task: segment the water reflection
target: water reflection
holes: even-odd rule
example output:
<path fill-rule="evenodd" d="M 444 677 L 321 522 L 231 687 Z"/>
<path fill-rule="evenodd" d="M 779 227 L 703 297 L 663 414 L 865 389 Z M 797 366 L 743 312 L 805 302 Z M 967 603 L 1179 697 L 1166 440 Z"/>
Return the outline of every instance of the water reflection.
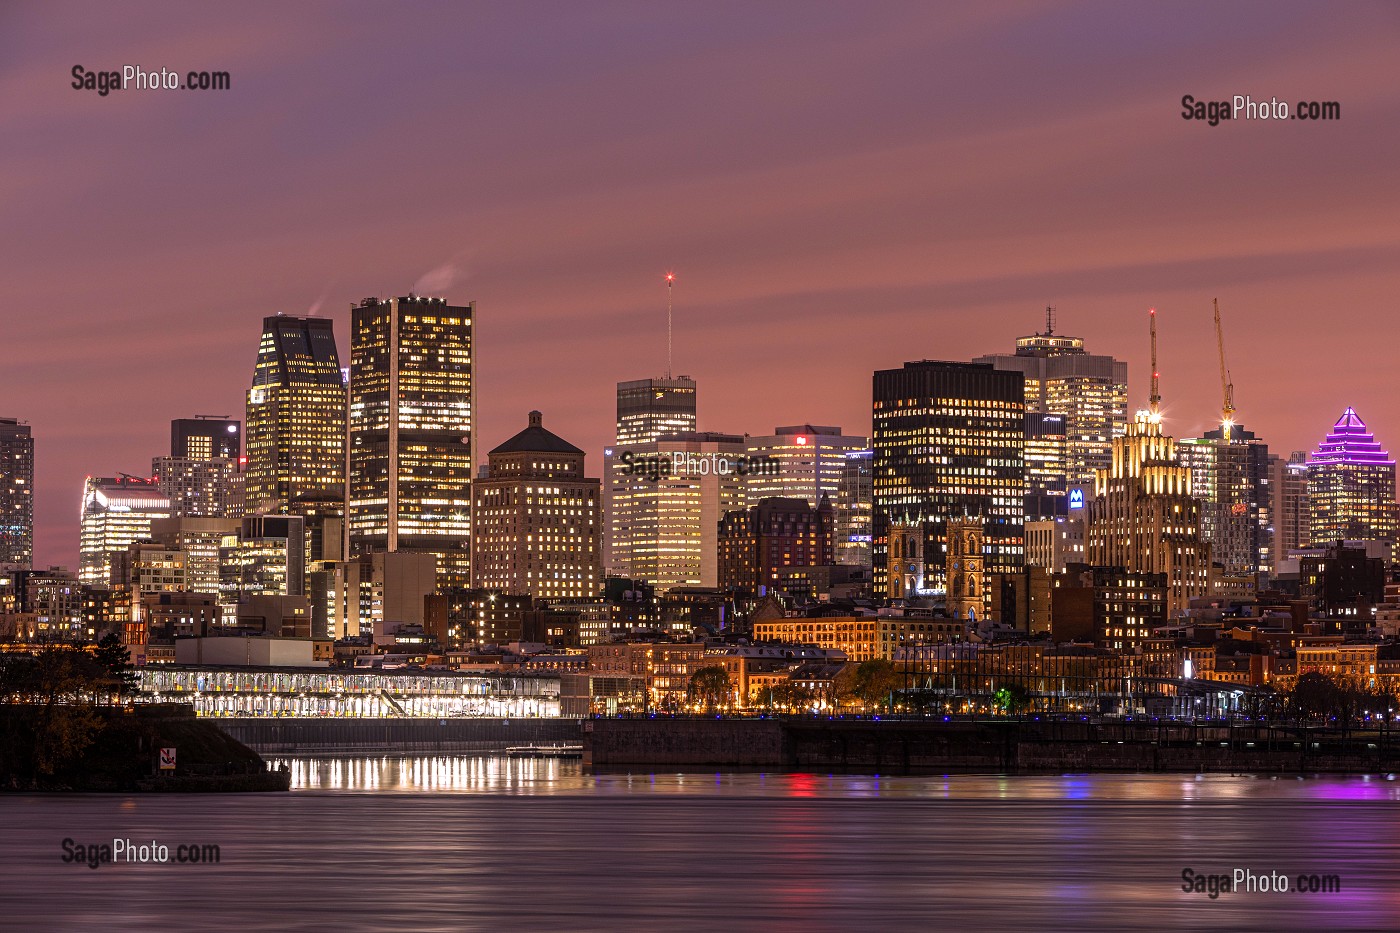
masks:
<path fill-rule="evenodd" d="M 1152 775 L 940 775 L 919 777 L 796 773 L 584 774 L 576 760 L 425 756 L 286 760 L 298 788 L 292 794 L 5 795 L 0 851 L 5 929 L 150 931 L 415 930 L 790 930 L 1069 929 L 1397 929 L 1400 910 L 1400 781 L 1386 779 Z M 93 869 L 60 863 L 62 838 L 101 842 L 115 837 L 220 845 L 223 857 L 215 866 L 133 865 Z M 1337 874 L 1344 888 L 1335 894 L 1236 895 L 1214 899 L 1181 890 L 1181 871 L 1251 870 Z"/>

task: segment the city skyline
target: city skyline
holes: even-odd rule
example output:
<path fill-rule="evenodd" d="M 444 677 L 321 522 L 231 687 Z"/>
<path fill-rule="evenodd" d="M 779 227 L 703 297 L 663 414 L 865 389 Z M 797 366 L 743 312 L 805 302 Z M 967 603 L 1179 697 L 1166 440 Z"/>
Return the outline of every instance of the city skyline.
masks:
<path fill-rule="evenodd" d="M 1054 14 L 1018 7 L 942 12 L 829 6 L 797 20 L 775 8 L 726 17 L 664 9 L 629 18 L 578 9 L 554 15 L 375 10 L 328 30 L 319 10 L 252 9 L 236 25 L 220 10 L 190 10 L 168 19 L 99 8 L 65 31 L 39 7 L 13 6 L 0 13 L 13 54 L 0 114 L 14 130 L 5 156 L 9 260 L 0 279 L 13 310 L 0 357 L 6 379 L 0 414 L 30 423 L 36 443 L 36 565 L 76 565 L 78 496 L 84 477 L 146 472 L 173 418 L 242 412 L 257 322 L 273 314 L 328 316 L 348 349 L 348 307 L 370 294 L 428 293 L 480 307 L 480 439 L 489 446 L 513 434 L 522 408 L 538 408 L 592 457 L 612 440 L 615 382 L 663 376 L 667 364 L 665 271 L 675 271 L 674 365 L 704 387 L 699 430 L 754 433 L 810 421 L 867 433 L 869 373 L 921 358 L 972 360 L 1040 328 L 1045 305 L 1058 307 L 1057 328 L 1130 365 L 1129 411 L 1146 399 L 1145 307 L 1161 311 L 1164 412 L 1173 437 L 1196 437 L 1214 426 L 1217 409 L 1210 299 L 1224 312 L 1240 419 L 1278 451 L 1315 448 L 1342 409 L 1355 405 L 1384 444 L 1400 436 L 1385 350 L 1397 327 L 1383 312 L 1400 284 L 1389 168 L 1400 142 L 1392 61 L 1393 9 L 1356 6 L 1346 18 L 1283 4 L 1268 18 L 1206 6 L 1143 11 L 1088 4 Z M 213 95 L 96 95 L 68 87 L 76 61 L 93 68 L 128 62 L 230 70 L 233 88 Z M 1180 97 L 1223 98 L 1237 92 L 1342 102 L 1339 122 L 1207 126 L 1180 118 Z M 385 46 L 412 47 L 422 67 L 396 71 L 392 83 L 343 68 Z M 811 359 L 828 349 L 842 362 L 818 375 Z M 120 416 L 96 401 L 121 394 Z"/>

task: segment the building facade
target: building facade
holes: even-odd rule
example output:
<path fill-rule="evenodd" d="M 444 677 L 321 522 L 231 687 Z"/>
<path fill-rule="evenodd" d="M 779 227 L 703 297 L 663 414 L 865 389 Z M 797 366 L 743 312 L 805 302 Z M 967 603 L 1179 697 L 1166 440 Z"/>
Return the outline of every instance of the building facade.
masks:
<path fill-rule="evenodd" d="M 1288 557 L 1290 551 L 1307 547 L 1311 542 L 1310 513 L 1308 500 L 1307 451 L 1294 451 L 1287 460 L 1277 455 L 1270 455 L 1268 467 L 1271 505 L 1270 510 L 1274 522 L 1271 563 L 1275 569 Z"/>
<path fill-rule="evenodd" d="M 610 489 L 608 523 L 610 575 L 649 582 L 660 591 L 682 586 L 718 587 L 718 524 L 723 514 L 745 507 L 745 477 L 740 471 L 747 451 L 743 436 L 706 432 L 670 435 L 653 441 L 608 448 L 605 481 Z"/>
<path fill-rule="evenodd" d="M 972 517 L 983 521 L 987 572 L 1015 571 L 1024 565 L 1025 452 L 1025 410 L 1022 373 L 998 370 L 987 364 L 927 361 L 906 363 L 902 369 L 875 372 L 873 404 L 873 557 L 876 597 L 893 598 L 887 578 L 889 526 L 917 524 L 924 529 L 924 589 L 943 593 L 947 551 L 946 524 L 950 519 Z"/>
<path fill-rule="evenodd" d="M 170 501 L 160 490 L 153 479 L 124 476 L 111 477 L 89 477 L 85 480 L 80 521 L 80 551 L 79 580 L 86 585 L 116 585 L 121 582 L 114 578 L 114 569 L 119 570 L 128 548 L 134 542 L 151 539 L 153 521 L 170 518 Z"/>
<path fill-rule="evenodd" d="M 824 496 L 814 508 L 805 499 L 772 497 L 764 499 L 744 510 L 728 512 L 720 522 L 718 534 L 719 587 L 754 596 L 764 595 L 779 584 L 780 569 L 801 567 L 826 567 L 832 563 L 833 509 Z"/>
<path fill-rule="evenodd" d="M 250 514 L 294 511 L 291 504 L 301 496 L 343 495 L 345 472 L 346 388 L 330 319 L 278 315 L 265 318 L 252 385 L 248 392 L 246 414 L 246 474 L 244 480 L 245 511 Z"/>
<path fill-rule="evenodd" d="M 0 566 L 31 567 L 33 559 L 33 527 L 34 443 L 30 426 L 14 418 L 0 418 Z"/>
<path fill-rule="evenodd" d="M 591 599 L 602 592 L 601 535 L 601 481 L 585 477 L 585 452 L 542 427 L 542 413 L 531 411 L 525 429 L 489 452 L 489 474 L 474 484 L 475 551 L 473 565 L 474 587 L 547 599 Z"/>
<path fill-rule="evenodd" d="M 1202 438 L 1182 439 L 1177 449 L 1183 463 L 1191 470 L 1192 494 L 1200 504 L 1202 538 L 1211 545 L 1212 561 L 1221 565 L 1226 575 L 1245 575 L 1272 570 L 1274 524 L 1269 483 L 1269 454 L 1267 445 L 1239 424 L 1234 424 L 1227 440 L 1221 428 L 1206 432 Z"/>
<path fill-rule="evenodd" d="M 1322 546 L 1340 540 L 1367 540 L 1396 541 L 1397 523 L 1395 462 L 1380 445 L 1353 408 L 1348 407 L 1316 450 L 1308 457 L 1307 474 L 1311 545 Z"/>
<path fill-rule="evenodd" d="M 1082 338 L 1058 335 L 1053 332 L 1053 315 L 1048 312 L 1046 333 L 1017 338 L 1015 354 L 995 354 L 976 358 L 973 362 L 990 364 L 998 369 L 1023 373 L 1026 410 L 1061 416 L 1065 418 L 1065 473 L 1067 484 L 1092 484 L 1096 470 L 1109 467 L 1111 441 L 1127 429 L 1127 364 L 1108 356 L 1088 354 Z"/>
<path fill-rule="evenodd" d="M 474 352 L 472 335 L 475 305 L 450 306 L 445 299 L 412 296 L 384 300 L 368 298 L 352 310 L 347 521 L 351 556 L 381 551 L 412 551 L 436 554 L 442 586 L 470 585 L 471 490 L 474 456 Z"/>
<path fill-rule="evenodd" d="M 776 427 L 773 435 L 746 437 L 747 464 L 754 468 L 745 470 L 746 496 L 749 505 L 755 505 L 765 498 L 803 499 L 814 507 L 824 497 L 834 501 L 838 494 L 848 455 L 869 449 L 868 438 L 861 436 L 845 436 L 840 426 L 804 425 Z"/>
<path fill-rule="evenodd" d="M 1167 587 L 1166 600 L 1167 612 L 1173 616 L 1186 610 L 1191 599 L 1209 592 L 1210 549 L 1201 537 L 1199 504 L 1191 494 L 1191 470 L 1181 462 L 1174 439 L 1163 433 L 1159 415 L 1139 412 L 1122 437 L 1113 439 L 1111 467 L 1097 472 L 1094 498 L 1091 504 L 1087 530 L 1089 563 L 1096 567 L 1117 567 L 1129 574 L 1165 574 Z"/>

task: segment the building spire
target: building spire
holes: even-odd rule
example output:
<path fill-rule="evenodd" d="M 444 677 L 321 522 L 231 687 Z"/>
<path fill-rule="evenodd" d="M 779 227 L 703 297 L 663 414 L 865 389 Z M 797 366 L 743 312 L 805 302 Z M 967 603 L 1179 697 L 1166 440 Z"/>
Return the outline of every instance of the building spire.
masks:
<path fill-rule="evenodd" d="M 667 325 L 667 364 L 665 374 L 667 380 L 672 379 L 672 306 L 674 273 L 668 271 L 666 275 L 668 294 Z"/>
<path fill-rule="evenodd" d="M 1152 421 L 1160 421 L 1160 398 L 1159 375 L 1157 364 L 1157 343 L 1156 312 L 1155 308 L 1149 309 L 1150 319 L 1151 365 L 1151 385 L 1149 401 L 1149 416 Z"/>

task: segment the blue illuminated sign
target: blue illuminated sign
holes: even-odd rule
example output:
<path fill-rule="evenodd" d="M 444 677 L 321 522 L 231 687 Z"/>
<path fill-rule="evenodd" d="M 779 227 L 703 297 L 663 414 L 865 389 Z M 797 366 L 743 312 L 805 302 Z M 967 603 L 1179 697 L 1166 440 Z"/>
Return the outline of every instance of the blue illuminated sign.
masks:
<path fill-rule="evenodd" d="M 1068 507 L 1071 509 L 1080 509 L 1084 507 L 1084 493 L 1082 489 L 1075 488 L 1069 491 L 1069 496 Z"/>

